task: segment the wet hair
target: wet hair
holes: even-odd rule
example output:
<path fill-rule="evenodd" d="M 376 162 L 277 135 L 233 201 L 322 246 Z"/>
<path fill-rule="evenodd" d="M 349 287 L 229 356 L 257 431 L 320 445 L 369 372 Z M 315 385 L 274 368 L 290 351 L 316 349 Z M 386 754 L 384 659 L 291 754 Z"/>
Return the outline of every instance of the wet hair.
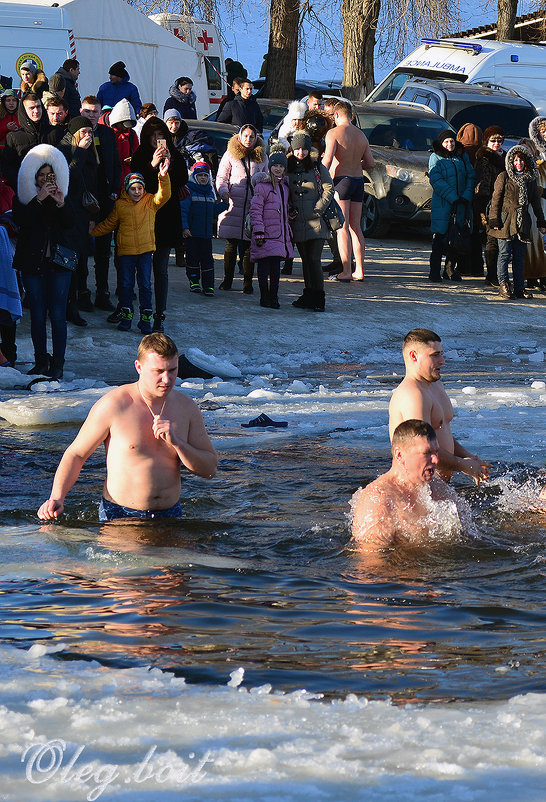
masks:
<path fill-rule="evenodd" d="M 193 87 L 193 83 L 194 83 L 192 79 L 186 76 L 182 76 L 176 80 L 176 86 L 182 86 L 186 84 L 191 84 Z"/>
<path fill-rule="evenodd" d="M 100 106 L 101 105 L 99 100 L 98 99 L 95 95 L 88 95 L 81 101 L 82 107 L 84 103 L 86 103 L 90 105 L 96 105 Z"/>
<path fill-rule="evenodd" d="M 77 69 L 75 68 L 79 67 L 79 62 L 75 59 L 68 59 L 64 61 L 63 65 L 62 65 L 64 70 L 68 71 L 72 69 Z"/>
<path fill-rule="evenodd" d="M 437 436 L 435 431 L 429 423 L 420 420 L 410 419 L 399 424 L 394 431 L 392 438 L 391 450 L 394 452 L 394 448 L 402 446 L 417 437 L 425 437 L 429 442 L 433 442 L 437 441 Z"/>
<path fill-rule="evenodd" d="M 349 102 L 344 100 L 339 100 L 335 105 L 333 109 L 333 114 L 338 113 L 348 117 L 349 121 L 353 115 L 353 111 L 352 106 Z"/>
<path fill-rule="evenodd" d="M 412 344 L 419 344 L 426 345 L 432 342 L 441 342 L 441 337 L 431 330 L 420 328 L 416 328 L 407 333 L 403 341 L 403 351 L 406 351 Z"/>
<path fill-rule="evenodd" d="M 163 333 L 155 332 L 144 336 L 139 345 L 137 356 L 138 361 L 142 362 L 147 354 L 153 353 L 165 359 L 170 359 L 178 356 L 178 350 L 176 345 L 172 339 Z"/>

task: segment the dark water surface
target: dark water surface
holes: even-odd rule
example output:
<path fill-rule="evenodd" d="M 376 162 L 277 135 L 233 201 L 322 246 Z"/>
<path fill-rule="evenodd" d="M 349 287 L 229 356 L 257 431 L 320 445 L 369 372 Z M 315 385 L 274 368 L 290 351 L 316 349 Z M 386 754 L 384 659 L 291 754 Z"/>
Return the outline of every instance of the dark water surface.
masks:
<path fill-rule="evenodd" d="M 34 511 L 49 492 L 52 473 L 74 432 L 72 428 L 50 427 L 34 431 L 16 429 L 0 426 L 0 556 L 3 567 L 0 585 L 0 634 L 3 642 L 26 649 L 35 641 L 65 644 L 55 659 L 91 659 L 116 667 L 148 665 L 174 672 L 192 682 L 224 684 L 235 667 L 244 666 L 247 686 L 269 683 L 276 689 L 305 689 L 338 697 L 350 692 L 399 701 L 504 699 L 523 692 L 545 692 L 544 515 L 501 512 L 495 489 L 463 489 L 479 527 L 476 540 L 371 561 L 359 555 L 350 540 L 347 500 L 358 487 L 389 467 L 386 456 L 325 438 L 293 442 L 271 450 L 223 453 L 219 475 L 212 483 L 190 477 L 182 487 L 183 522 L 99 525 L 96 512 L 103 476 L 103 454 L 94 454 L 69 498 L 68 513 L 62 524 L 39 526 Z"/>

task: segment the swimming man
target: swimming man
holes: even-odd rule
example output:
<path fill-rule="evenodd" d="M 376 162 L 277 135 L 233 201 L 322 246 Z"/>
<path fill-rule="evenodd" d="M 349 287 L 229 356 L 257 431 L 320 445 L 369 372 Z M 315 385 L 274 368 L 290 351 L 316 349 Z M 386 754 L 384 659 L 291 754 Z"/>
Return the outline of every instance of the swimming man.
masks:
<path fill-rule="evenodd" d="M 452 405 L 440 380 L 441 368 L 445 364 L 440 337 L 432 331 L 425 329 L 413 329 L 405 336 L 403 344 L 403 354 L 406 371 L 405 378 L 393 393 L 389 406 L 389 432 L 392 441 L 393 432 L 400 423 L 409 419 L 423 420 L 431 425 L 436 433 L 439 445 L 439 458 L 438 473 L 445 481 L 449 481 L 454 471 L 460 471 L 473 478 L 476 484 L 488 478 L 490 465 L 463 447 L 453 436 L 451 429 L 451 422 L 454 415 Z"/>
<path fill-rule="evenodd" d="M 364 133 L 352 123 L 352 106 L 346 101 L 339 101 L 334 107 L 333 113 L 335 126 L 325 134 L 325 150 L 322 161 L 331 174 L 338 201 L 345 219 L 343 226 L 337 233 L 337 240 L 343 268 L 336 278 L 342 281 L 363 280 L 363 265 L 365 246 L 365 241 L 361 226 L 362 204 L 364 197 L 364 182 L 363 169 L 370 169 L 374 167 L 374 161 L 368 141 Z M 352 255 L 353 251 L 356 265 L 354 275 L 351 272 Z"/>
<path fill-rule="evenodd" d="M 217 454 L 208 436 L 200 410 L 193 400 L 177 391 L 173 391 L 178 369 L 178 351 L 173 341 L 161 332 L 144 336 L 140 344 L 135 365 L 139 377 L 137 382 L 115 388 L 102 397 L 93 407 L 75 439 L 64 453 L 55 475 L 50 498 L 39 507 L 38 516 L 44 520 L 57 519 L 64 509 L 65 497 L 77 480 L 84 464 L 101 444 L 105 443 L 107 470 L 99 512 L 99 519 L 180 517 L 182 513 L 179 500 L 181 487 L 180 472 L 181 464 L 192 473 L 205 478 L 213 478 L 217 468 Z"/>
<path fill-rule="evenodd" d="M 363 550 L 372 550 L 383 548 L 391 548 L 403 545 L 420 545 L 430 533 L 430 528 L 436 523 L 431 517 L 432 501 L 452 501 L 455 505 L 454 510 L 459 531 L 463 527 L 459 518 L 459 501 L 455 491 L 434 474 L 439 461 L 439 446 L 434 429 L 429 424 L 419 420 L 406 420 L 395 429 L 392 439 L 392 465 L 390 470 L 356 493 L 353 502 L 353 514 L 352 535 Z"/>

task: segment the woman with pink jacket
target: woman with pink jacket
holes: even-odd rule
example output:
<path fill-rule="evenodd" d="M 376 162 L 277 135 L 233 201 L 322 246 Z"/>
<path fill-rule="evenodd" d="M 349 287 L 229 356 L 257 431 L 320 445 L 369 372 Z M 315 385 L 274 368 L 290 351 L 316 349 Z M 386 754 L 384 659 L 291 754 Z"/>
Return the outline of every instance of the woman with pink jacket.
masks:
<path fill-rule="evenodd" d="M 283 149 L 270 154 L 267 173 L 258 173 L 253 177 L 254 193 L 250 207 L 250 216 L 252 231 L 250 250 L 250 259 L 257 264 L 258 281 L 260 289 L 260 306 L 275 309 L 280 308 L 278 294 L 281 260 L 292 259 L 294 254 L 288 217 L 288 207 L 289 191 L 286 177 L 287 159 Z"/>
<path fill-rule="evenodd" d="M 216 180 L 217 193 L 221 200 L 229 204 L 229 208 L 218 217 L 218 236 L 227 240 L 224 255 L 224 278 L 218 289 L 231 290 L 238 250 L 243 262 L 243 292 L 249 294 L 253 292 L 252 286 L 253 268 L 250 257 L 250 241 L 245 231 L 245 221 L 250 209 L 250 204 L 254 190 L 252 184 L 252 176 L 259 172 L 266 171 L 268 162 L 262 141 L 258 136 L 256 128 L 247 123 L 232 137 L 220 162 Z"/>

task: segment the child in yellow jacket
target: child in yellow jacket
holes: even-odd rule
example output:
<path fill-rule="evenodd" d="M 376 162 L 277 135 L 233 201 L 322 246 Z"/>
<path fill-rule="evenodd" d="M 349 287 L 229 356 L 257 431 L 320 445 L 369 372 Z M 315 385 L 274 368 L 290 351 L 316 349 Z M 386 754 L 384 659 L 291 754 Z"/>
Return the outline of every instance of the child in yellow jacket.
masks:
<path fill-rule="evenodd" d="M 116 237 L 119 261 L 119 301 L 121 308 L 121 319 L 117 327 L 120 331 L 130 331 L 133 315 L 133 297 L 136 272 L 139 295 L 140 317 L 138 327 L 143 334 L 152 333 L 152 293 L 151 282 L 153 253 L 155 249 L 155 214 L 169 199 L 171 195 L 170 179 L 168 175 L 169 159 L 165 158 L 159 168 L 159 188 L 155 195 L 145 192 L 145 178 L 139 173 L 131 173 L 126 176 L 124 184 L 125 190 L 107 218 L 92 229 L 91 236 L 101 236 L 119 228 Z"/>

